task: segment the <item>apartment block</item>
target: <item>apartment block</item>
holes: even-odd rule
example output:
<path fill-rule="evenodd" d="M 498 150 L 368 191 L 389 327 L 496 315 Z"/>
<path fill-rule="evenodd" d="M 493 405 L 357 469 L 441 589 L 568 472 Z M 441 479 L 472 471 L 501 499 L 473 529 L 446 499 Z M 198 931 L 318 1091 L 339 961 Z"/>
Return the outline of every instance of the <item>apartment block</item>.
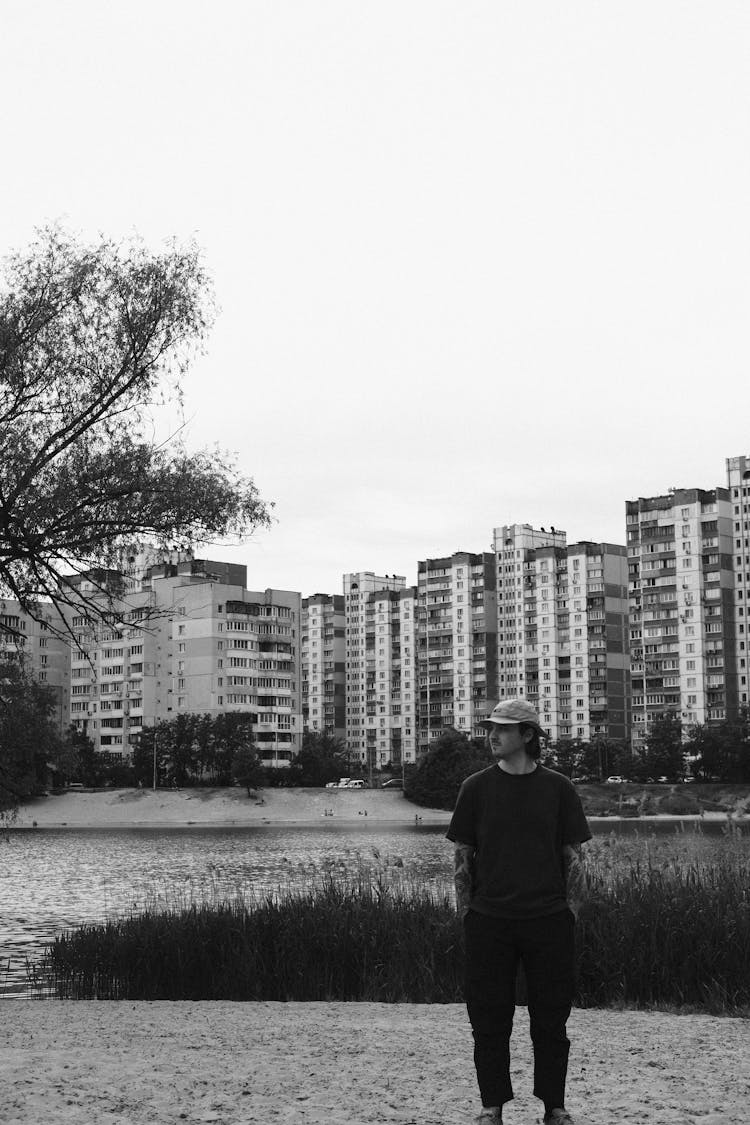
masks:
<path fill-rule="evenodd" d="M 54 722 L 60 734 L 64 733 L 69 723 L 70 689 L 70 672 L 69 649 L 64 639 L 57 634 L 65 627 L 63 617 L 50 605 L 44 607 L 41 622 L 23 612 L 18 602 L 12 599 L 1 599 L 0 604 L 0 659 L 6 655 L 15 659 L 21 657 L 28 673 L 37 681 L 44 684 L 53 690 L 55 699 Z"/>
<path fill-rule="evenodd" d="M 416 754 L 415 634 L 416 596 L 414 588 L 406 588 L 404 576 L 393 575 L 377 576 L 370 571 L 345 574 L 343 580 L 346 624 L 346 743 L 352 755 L 370 767 L 397 766 L 406 761 L 414 761 Z"/>
<path fill-rule="evenodd" d="M 734 542 L 732 504 L 728 489 L 672 489 L 665 495 L 626 502 L 630 604 L 630 636 L 633 703 L 633 748 L 643 745 L 651 720 L 669 710 L 678 714 L 686 727 L 721 720 L 736 713 L 737 703 L 734 596 L 733 551 Z"/>
<path fill-rule="evenodd" d="M 727 481 L 731 504 L 732 534 L 732 551 L 734 582 L 733 603 L 736 689 L 739 708 L 750 705 L 748 681 L 748 643 L 750 636 L 750 456 L 739 456 L 726 459 Z M 725 674 L 731 674 L 729 668 L 725 666 Z"/>
<path fill-rule="evenodd" d="M 92 738 L 98 750 L 116 757 L 128 757 L 143 726 L 184 713 L 218 714 L 225 711 L 240 711 L 252 716 L 255 740 L 265 765 L 286 765 L 300 748 L 302 727 L 300 650 L 301 594 L 271 589 L 247 591 L 245 566 L 195 559 L 187 555 L 140 569 L 133 556 L 128 591 L 117 607 L 117 620 L 109 627 L 93 626 L 84 616 L 72 619 L 81 651 L 71 654 L 71 719 Z"/>
<path fill-rule="evenodd" d="M 304 730 L 314 733 L 325 734 L 343 741 L 346 737 L 345 700 L 346 670 L 345 612 L 343 595 L 316 594 L 302 600 L 301 666 L 302 670 L 302 709 Z"/>
<path fill-rule="evenodd" d="M 453 728 L 469 736 L 482 734 L 477 724 L 486 715 L 494 695 L 497 675 L 496 557 L 491 553 L 456 552 L 452 556 L 423 560 L 418 563 L 417 667 L 419 688 L 419 753 L 425 753 L 431 742 L 448 728 Z"/>
<path fill-rule="evenodd" d="M 625 546 L 585 541 L 568 546 L 565 531 L 532 528 L 524 524 L 500 526 L 493 531 L 497 566 L 498 698 L 525 696 L 537 709 L 551 739 L 627 739 L 630 717 L 630 681 L 627 628 L 627 559 Z"/>

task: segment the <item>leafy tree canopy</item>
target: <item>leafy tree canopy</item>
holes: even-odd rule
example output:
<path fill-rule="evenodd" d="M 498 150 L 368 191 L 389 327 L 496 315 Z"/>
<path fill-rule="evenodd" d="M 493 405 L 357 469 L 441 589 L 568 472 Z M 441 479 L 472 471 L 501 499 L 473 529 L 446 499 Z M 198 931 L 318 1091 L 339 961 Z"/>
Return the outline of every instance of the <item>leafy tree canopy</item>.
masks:
<path fill-rule="evenodd" d="M 696 725 L 690 729 L 688 741 L 685 748 L 694 759 L 693 773 L 702 780 L 719 780 L 729 782 L 750 782 L 750 711 L 744 706 L 737 717 L 709 725 Z"/>
<path fill-rule="evenodd" d="M 134 749 L 132 762 L 135 780 L 146 787 L 152 785 L 155 759 L 158 786 L 193 786 L 199 784 L 226 786 L 234 779 L 249 787 L 260 778 L 260 760 L 253 742 L 252 717 L 248 714 L 232 711 L 213 715 L 208 714 L 184 713 L 168 721 L 161 721 L 155 726 L 143 728 Z"/>
<path fill-rule="evenodd" d="M 201 544 L 227 537 L 243 538 L 256 527 L 270 524 L 269 506 L 261 500 L 252 481 L 239 475 L 230 456 L 218 450 L 187 453 L 178 435 L 161 445 L 154 440 L 153 407 L 181 399 L 181 378 L 202 343 L 214 314 L 211 288 L 196 246 L 172 243 L 156 254 L 137 241 L 121 245 L 105 239 L 85 246 L 56 227 L 41 230 L 31 248 L 8 257 L 0 284 L 0 595 L 16 599 L 27 614 L 38 617 L 40 598 L 100 619 L 103 601 L 81 591 L 79 575 L 116 568 L 122 546 L 141 542 Z"/>
<path fill-rule="evenodd" d="M 327 733 L 305 732 L 301 748 L 290 767 L 294 774 L 294 783 L 301 786 L 320 787 L 338 779 L 347 772 L 347 753 L 345 743 Z"/>
<path fill-rule="evenodd" d="M 57 704 L 54 690 L 48 686 L 37 682 L 29 675 L 21 659 L 4 658 L 0 665 L 0 811 L 14 807 L 22 800 L 45 788 L 48 765 L 59 766 L 65 749 L 56 729 L 53 717 Z"/>
<path fill-rule="evenodd" d="M 491 764 L 492 756 L 484 739 L 470 739 L 456 730 L 447 730 L 436 740 L 418 764 L 416 770 L 407 779 L 404 792 L 407 799 L 426 807 L 453 810 L 460 786 L 465 778 Z"/>

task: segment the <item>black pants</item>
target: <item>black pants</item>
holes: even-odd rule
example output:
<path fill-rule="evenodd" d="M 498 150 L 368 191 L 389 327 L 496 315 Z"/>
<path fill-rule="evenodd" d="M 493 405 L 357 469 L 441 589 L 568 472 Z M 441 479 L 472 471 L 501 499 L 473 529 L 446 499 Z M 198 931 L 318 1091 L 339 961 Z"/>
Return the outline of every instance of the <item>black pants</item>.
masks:
<path fill-rule="evenodd" d="M 549 1106 L 563 1107 L 569 1047 L 565 1026 L 571 1009 L 574 990 L 575 964 L 574 916 L 566 909 L 558 913 L 540 918 L 520 920 L 499 919 L 469 911 L 465 919 L 466 959 L 466 1001 L 474 1039 L 474 1058 L 482 1104 L 486 1106 L 501 1106 L 513 1097 L 510 1075 L 510 1042 L 516 998 L 516 978 L 519 961 L 523 964 L 527 984 L 530 1031 L 534 1052 L 534 1094 Z"/>

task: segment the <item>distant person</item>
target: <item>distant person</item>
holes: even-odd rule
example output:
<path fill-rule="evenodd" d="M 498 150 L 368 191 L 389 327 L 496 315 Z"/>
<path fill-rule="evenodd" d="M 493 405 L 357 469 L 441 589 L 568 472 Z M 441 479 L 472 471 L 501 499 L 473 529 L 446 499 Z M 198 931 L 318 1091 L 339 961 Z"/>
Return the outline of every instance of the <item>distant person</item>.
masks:
<path fill-rule="evenodd" d="M 474 1040 L 474 1059 L 482 1106 L 477 1122 L 502 1122 L 502 1106 L 513 1097 L 510 1075 L 510 1041 L 515 1005 L 516 976 L 519 961 L 525 970 L 534 1061 L 534 1093 L 544 1104 L 544 1125 L 575 1125 L 564 1104 L 569 1046 L 566 1030 L 574 993 L 575 952 L 574 925 L 585 887 L 580 845 L 592 837 L 578 795 L 569 779 L 540 765 L 542 727 L 535 709 L 524 699 L 502 700 L 483 724 L 495 763 L 463 781 L 447 834 L 455 844 L 455 878 L 457 909 L 464 921 L 466 964 L 465 997 Z"/>

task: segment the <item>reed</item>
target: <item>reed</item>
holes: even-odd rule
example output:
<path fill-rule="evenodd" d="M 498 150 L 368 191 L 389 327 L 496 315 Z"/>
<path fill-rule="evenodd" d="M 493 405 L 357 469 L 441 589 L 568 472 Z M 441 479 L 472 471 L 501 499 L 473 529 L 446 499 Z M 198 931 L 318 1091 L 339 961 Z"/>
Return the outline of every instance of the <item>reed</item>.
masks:
<path fill-rule="evenodd" d="M 352 870 L 335 869 L 307 874 L 304 883 L 292 881 L 273 890 L 193 902 L 183 892 L 172 908 L 159 903 L 137 915 L 79 929 L 56 939 L 30 973 L 33 992 L 64 998 L 301 1001 L 459 1002 L 462 998 L 463 955 L 461 927 L 455 913 L 450 879 L 428 886 L 392 866 L 359 864 Z M 589 844 L 587 864 L 590 894 L 578 925 L 578 1006 L 654 1007 L 750 1014 L 750 859 L 747 840 L 728 830 L 725 840 L 708 844 L 699 833 L 677 835 L 666 842 L 655 838 L 599 838 Z"/>

